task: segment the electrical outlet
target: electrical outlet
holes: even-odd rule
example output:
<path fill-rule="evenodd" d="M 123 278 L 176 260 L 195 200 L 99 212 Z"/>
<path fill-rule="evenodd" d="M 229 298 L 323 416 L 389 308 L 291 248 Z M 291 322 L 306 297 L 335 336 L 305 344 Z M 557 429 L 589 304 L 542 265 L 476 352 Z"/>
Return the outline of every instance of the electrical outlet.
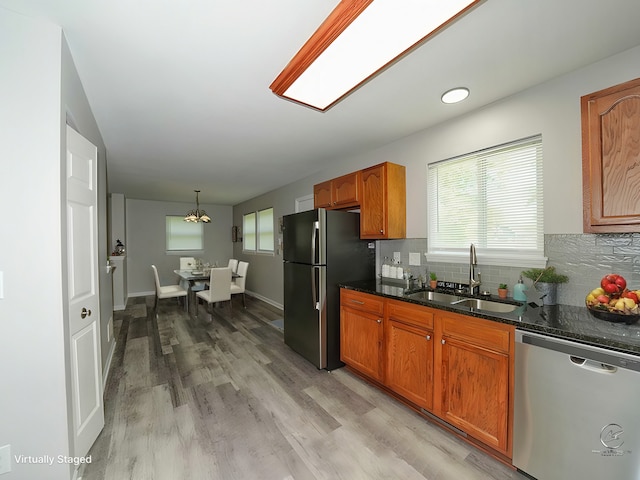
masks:
<path fill-rule="evenodd" d="M 393 252 L 393 260 L 396 264 L 397 263 L 401 262 L 401 253 L 399 252 Z"/>
<path fill-rule="evenodd" d="M 0 474 L 4 474 L 11 471 L 11 446 L 8 444 L 0 448 Z"/>

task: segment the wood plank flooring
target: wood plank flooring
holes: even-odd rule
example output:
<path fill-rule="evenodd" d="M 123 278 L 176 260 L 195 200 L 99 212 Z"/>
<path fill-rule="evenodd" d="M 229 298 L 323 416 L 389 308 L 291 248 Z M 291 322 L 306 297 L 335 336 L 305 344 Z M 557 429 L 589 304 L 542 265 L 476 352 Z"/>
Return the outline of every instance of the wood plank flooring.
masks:
<path fill-rule="evenodd" d="M 337 479 L 498 480 L 526 478 L 433 425 L 403 405 L 341 368 L 330 373 L 318 370 L 284 345 L 282 332 L 270 323 L 282 317 L 282 312 L 248 295 L 246 310 L 239 299 L 231 308 L 214 308 L 211 318 L 201 304 L 198 319 L 189 317 L 174 299 L 161 300 L 155 316 L 152 297 L 130 299 L 126 311 L 114 313 L 117 344 L 105 392 L 105 428 L 90 451 L 92 463 L 81 467 L 79 474 L 83 480 L 207 480 L 211 479 L 230 480 L 333 480 Z"/>

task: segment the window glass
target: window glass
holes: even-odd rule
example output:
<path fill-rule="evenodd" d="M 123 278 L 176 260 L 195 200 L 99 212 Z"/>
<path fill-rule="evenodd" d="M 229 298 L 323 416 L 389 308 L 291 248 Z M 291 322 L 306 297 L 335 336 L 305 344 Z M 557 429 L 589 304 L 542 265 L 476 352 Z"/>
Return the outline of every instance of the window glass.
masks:
<path fill-rule="evenodd" d="M 197 223 L 185 222 L 183 216 L 166 216 L 166 251 L 191 251 L 203 249 L 203 223 Z"/>
<path fill-rule="evenodd" d="M 243 215 L 243 250 L 248 251 L 255 251 L 256 247 L 256 216 L 255 212 Z"/>
<path fill-rule="evenodd" d="M 542 167 L 542 143 L 540 135 L 428 165 L 428 247 L 430 255 L 445 254 L 468 254 L 470 244 L 474 243 L 477 249 L 498 256 L 541 258 L 544 253 Z"/>
<path fill-rule="evenodd" d="M 274 229 L 273 208 L 267 208 L 269 209 L 262 210 L 258 212 L 258 250 L 264 252 L 273 252 L 274 248 Z"/>

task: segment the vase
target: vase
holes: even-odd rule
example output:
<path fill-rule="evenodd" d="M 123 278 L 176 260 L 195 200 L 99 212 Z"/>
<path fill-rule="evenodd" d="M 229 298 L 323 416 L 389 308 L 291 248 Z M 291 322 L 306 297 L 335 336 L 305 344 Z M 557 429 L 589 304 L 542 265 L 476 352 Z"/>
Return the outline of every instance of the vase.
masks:
<path fill-rule="evenodd" d="M 504 299 L 506 299 L 508 294 L 508 289 L 498 289 L 498 292 L 499 298 Z"/>
<path fill-rule="evenodd" d="M 430 280 L 430 285 L 431 289 L 435 290 L 437 286 L 437 280 Z"/>
<path fill-rule="evenodd" d="M 536 282 L 534 286 L 536 290 L 541 294 L 543 305 L 557 305 L 557 298 L 558 284 L 554 283 Z"/>

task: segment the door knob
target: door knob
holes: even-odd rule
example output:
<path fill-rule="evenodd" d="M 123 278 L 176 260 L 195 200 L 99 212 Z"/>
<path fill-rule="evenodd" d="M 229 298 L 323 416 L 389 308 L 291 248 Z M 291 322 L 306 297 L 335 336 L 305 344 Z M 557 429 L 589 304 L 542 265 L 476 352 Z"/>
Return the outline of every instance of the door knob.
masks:
<path fill-rule="evenodd" d="M 91 310 L 87 310 L 87 309 L 83 307 L 81 313 L 81 317 L 82 319 L 86 318 L 86 317 L 91 315 Z"/>

